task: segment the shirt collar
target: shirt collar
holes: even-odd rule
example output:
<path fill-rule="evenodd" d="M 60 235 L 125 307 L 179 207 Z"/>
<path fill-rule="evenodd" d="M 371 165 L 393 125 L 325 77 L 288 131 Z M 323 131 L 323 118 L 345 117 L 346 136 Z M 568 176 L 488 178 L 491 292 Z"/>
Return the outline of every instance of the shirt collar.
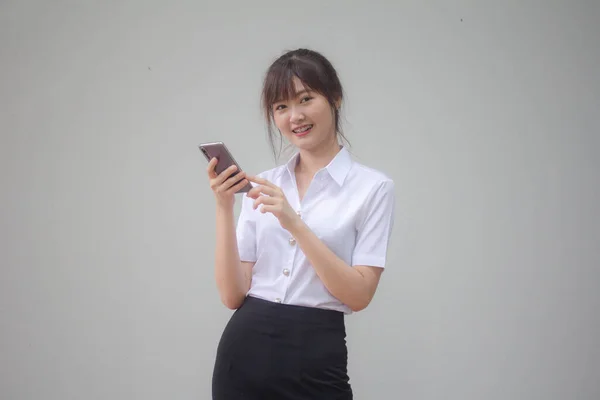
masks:
<path fill-rule="evenodd" d="M 328 165 L 323 168 L 334 180 L 339 186 L 342 186 L 345 179 L 352 166 L 352 159 L 346 147 L 342 146 L 340 150 Z M 298 161 L 299 153 L 295 153 L 287 162 L 283 171 L 287 171 L 290 177 L 294 176 L 295 167 Z"/>

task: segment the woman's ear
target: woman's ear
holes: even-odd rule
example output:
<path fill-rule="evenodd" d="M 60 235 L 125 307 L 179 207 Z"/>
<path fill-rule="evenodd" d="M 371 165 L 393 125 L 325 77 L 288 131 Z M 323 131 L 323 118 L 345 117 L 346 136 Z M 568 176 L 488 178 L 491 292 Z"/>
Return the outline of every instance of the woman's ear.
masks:
<path fill-rule="evenodd" d="M 335 101 L 335 107 L 338 111 L 341 107 L 342 103 L 342 99 L 340 98 Z"/>

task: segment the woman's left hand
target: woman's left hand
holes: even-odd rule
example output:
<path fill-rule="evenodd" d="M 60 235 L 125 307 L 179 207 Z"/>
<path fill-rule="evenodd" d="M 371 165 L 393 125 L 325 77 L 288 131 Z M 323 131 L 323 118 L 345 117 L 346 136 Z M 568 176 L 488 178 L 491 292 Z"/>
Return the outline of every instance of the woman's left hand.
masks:
<path fill-rule="evenodd" d="M 277 186 L 265 179 L 254 176 L 246 176 L 248 180 L 257 184 L 257 185 L 247 193 L 247 196 L 255 200 L 253 207 L 255 210 L 262 204 L 260 211 L 264 213 L 270 212 L 279 220 L 281 227 L 291 232 L 293 229 L 301 220 L 300 216 L 296 213 L 290 205 L 281 189 Z"/>

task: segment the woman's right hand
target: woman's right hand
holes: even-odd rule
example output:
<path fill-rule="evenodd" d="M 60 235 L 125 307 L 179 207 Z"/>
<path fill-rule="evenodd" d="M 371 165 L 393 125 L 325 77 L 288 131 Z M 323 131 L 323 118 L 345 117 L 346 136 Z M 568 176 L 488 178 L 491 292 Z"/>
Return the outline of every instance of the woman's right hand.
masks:
<path fill-rule="evenodd" d="M 245 172 L 242 171 L 234 176 L 230 176 L 238 169 L 234 164 L 219 174 L 216 173 L 215 168 L 218 161 L 216 158 L 212 158 L 208 165 L 207 171 L 211 188 L 215 196 L 218 206 L 225 207 L 232 207 L 235 201 L 235 193 L 242 188 L 248 183 Z"/>

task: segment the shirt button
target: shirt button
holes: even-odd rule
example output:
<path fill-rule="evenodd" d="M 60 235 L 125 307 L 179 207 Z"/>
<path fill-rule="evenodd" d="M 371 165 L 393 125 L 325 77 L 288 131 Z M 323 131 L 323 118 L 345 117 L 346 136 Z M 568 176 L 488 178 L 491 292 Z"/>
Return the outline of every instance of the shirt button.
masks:
<path fill-rule="evenodd" d="M 289 268 L 288 270 L 287 268 L 283 270 L 283 274 L 286 276 L 289 276 L 290 273 Z"/>
<path fill-rule="evenodd" d="M 277 303 L 281 303 L 281 299 L 280 298 L 276 298 L 275 301 Z"/>
<path fill-rule="evenodd" d="M 296 240 L 293 238 L 289 238 L 289 244 L 292 245 L 292 246 L 296 244 Z"/>

